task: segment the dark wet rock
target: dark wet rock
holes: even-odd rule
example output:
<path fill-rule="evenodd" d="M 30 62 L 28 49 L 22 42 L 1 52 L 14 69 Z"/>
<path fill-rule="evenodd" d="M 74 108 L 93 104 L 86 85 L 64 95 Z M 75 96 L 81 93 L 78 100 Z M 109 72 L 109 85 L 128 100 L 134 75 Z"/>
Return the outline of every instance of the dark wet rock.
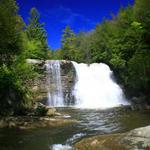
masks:
<path fill-rule="evenodd" d="M 54 107 L 50 107 L 43 104 L 39 102 L 36 102 L 33 107 L 33 115 L 38 116 L 54 116 L 58 114 L 58 113 Z"/>
<path fill-rule="evenodd" d="M 139 128 L 132 130 L 126 133 L 120 134 L 102 135 L 91 137 L 83 139 L 75 144 L 75 149 L 78 150 L 149 150 L 150 148 L 150 126 L 146 126 L 148 127 Z"/>
<path fill-rule="evenodd" d="M 132 97 L 131 99 L 132 105 L 131 106 L 132 110 L 137 110 L 135 111 L 139 110 L 137 111 L 142 111 L 148 108 L 148 106 L 147 108 L 148 104 L 145 96 L 141 96 L 137 97 Z"/>
<path fill-rule="evenodd" d="M 67 104 L 73 104 L 74 102 L 74 96 L 72 94 L 72 90 L 74 86 L 75 82 L 76 75 L 74 66 L 73 65 L 71 61 L 62 60 L 61 63 L 61 69 L 62 89 L 66 105 Z"/>
<path fill-rule="evenodd" d="M 117 107 L 116 106 L 115 111 L 124 113 L 128 113 L 130 111 L 135 111 L 146 112 L 150 111 L 150 106 L 146 104 L 144 105 L 145 104 L 140 104 L 136 105 L 138 104 L 134 105 L 136 104 L 133 104 L 129 105 L 125 105 L 127 106 L 123 105 L 119 107 Z"/>

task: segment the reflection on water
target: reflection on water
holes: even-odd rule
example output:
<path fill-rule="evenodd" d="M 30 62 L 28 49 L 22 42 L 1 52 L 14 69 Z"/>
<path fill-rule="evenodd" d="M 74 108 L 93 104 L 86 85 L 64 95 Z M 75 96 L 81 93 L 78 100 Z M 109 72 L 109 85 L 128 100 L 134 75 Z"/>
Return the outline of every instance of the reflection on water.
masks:
<path fill-rule="evenodd" d="M 145 113 L 129 111 L 124 113 L 123 111 L 118 111 L 114 109 L 106 110 L 100 111 L 102 110 L 85 110 L 66 108 L 62 108 L 58 110 L 65 114 L 67 114 L 71 116 L 71 118 L 76 119 L 80 122 L 79 123 L 74 125 L 69 125 L 61 127 L 53 128 L 43 128 L 31 130 L 26 130 L 26 131 L 15 129 L 1 129 L 0 132 L 0 150 L 69 150 L 71 149 L 70 145 L 77 141 L 81 138 L 92 135 L 101 134 L 113 133 L 120 132 L 124 132 L 138 127 L 145 126 L 150 124 L 150 114 L 149 112 Z"/>

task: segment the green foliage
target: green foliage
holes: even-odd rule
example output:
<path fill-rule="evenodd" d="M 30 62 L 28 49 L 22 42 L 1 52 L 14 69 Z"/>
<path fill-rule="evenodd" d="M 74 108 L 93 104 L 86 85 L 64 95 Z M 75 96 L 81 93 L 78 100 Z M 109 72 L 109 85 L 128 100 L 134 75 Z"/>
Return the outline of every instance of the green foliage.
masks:
<path fill-rule="evenodd" d="M 25 58 L 38 59 L 45 59 L 47 56 L 47 52 L 43 50 L 43 46 L 40 40 L 34 40 L 34 39 L 32 40 L 26 39 L 24 45 L 24 49 L 23 56 L 24 54 Z"/>
<path fill-rule="evenodd" d="M 78 52 L 76 48 L 76 42 L 75 44 L 76 38 L 75 33 L 71 30 L 69 26 L 67 26 L 63 32 L 62 39 L 62 49 L 61 47 L 62 51 L 62 55 L 63 59 L 72 60 L 77 60 L 78 58 Z"/>
<path fill-rule="evenodd" d="M 32 99 L 33 95 L 30 91 L 30 88 L 33 82 L 32 80 L 39 75 L 35 70 L 33 66 L 26 63 L 26 58 L 32 58 L 45 59 L 47 56 L 47 52 L 48 48 L 47 44 L 46 33 L 44 29 L 43 30 L 43 25 L 39 23 L 39 15 L 35 8 L 31 10 L 31 14 L 30 23 L 25 30 L 25 25 L 22 19 L 18 14 L 18 8 L 16 4 L 15 0 L 1 0 L 0 3 L 0 61 L 0 115 L 8 115 L 21 114 L 25 114 L 28 109 L 31 109 L 32 105 Z"/>
<path fill-rule="evenodd" d="M 130 61 L 128 63 L 129 68 L 128 69 L 128 84 L 131 89 L 134 89 L 133 93 L 134 92 L 135 92 L 139 94 L 142 93 L 145 95 L 149 95 L 150 83 L 150 68 L 149 70 L 150 66 L 150 52 L 145 50 L 142 51 L 134 53 L 136 54 L 130 59 Z M 140 93 L 137 92 L 141 91 L 140 92 Z"/>
<path fill-rule="evenodd" d="M 40 20 L 40 15 L 36 8 L 32 8 L 30 11 L 29 25 L 27 26 L 27 30 L 26 30 L 28 37 L 30 40 L 35 39 L 39 40 L 39 39 L 44 43 L 47 37 L 46 34 L 46 32 L 43 27 L 44 26 L 43 22 L 41 25 Z"/>
<path fill-rule="evenodd" d="M 32 8 L 30 11 L 29 25 L 27 27 L 25 31 L 25 32 L 27 35 L 28 36 L 24 35 L 24 40 L 26 41 L 25 44 L 26 42 L 25 48 L 26 52 L 25 53 L 26 57 L 29 58 L 42 59 L 47 57 L 48 46 L 47 43 L 47 37 L 45 29 L 43 28 L 44 24 L 42 23 L 40 23 L 40 15 L 36 8 Z"/>
<path fill-rule="evenodd" d="M 3 115 L 10 115 L 15 114 L 29 108 L 31 105 L 31 101 L 29 101 L 28 94 L 29 94 L 26 88 L 23 86 L 22 81 L 18 75 L 18 74 L 12 70 L 9 69 L 6 65 L 2 65 L 0 68 L 0 92 L 1 90 L 0 95 L 0 114 Z"/>
<path fill-rule="evenodd" d="M 65 59 L 63 57 L 63 53 L 61 49 L 56 49 L 58 50 L 49 51 L 50 55 L 49 59 L 58 60 Z"/>
<path fill-rule="evenodd" d="M 21 50 L 21 41 L 20 30 L 22 26 L 22 21 L 18 14 L 17 16 L 18 7 L 16 6 L 16 2 L 13 0 L 1 0 L 0 3 L 0 64 L 4 63 L 11 64 L 14 57 L 14 55 L 18 54 Z"/>

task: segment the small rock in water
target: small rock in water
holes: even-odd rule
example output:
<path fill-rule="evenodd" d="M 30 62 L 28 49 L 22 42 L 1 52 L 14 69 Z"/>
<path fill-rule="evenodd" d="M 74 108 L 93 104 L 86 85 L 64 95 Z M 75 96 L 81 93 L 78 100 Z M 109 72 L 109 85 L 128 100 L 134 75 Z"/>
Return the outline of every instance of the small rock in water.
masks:
<path fill-rule="evenodd" d="M 64 115 L 63 118 L 71 118 L 71 116 L 69 115 Z"/>

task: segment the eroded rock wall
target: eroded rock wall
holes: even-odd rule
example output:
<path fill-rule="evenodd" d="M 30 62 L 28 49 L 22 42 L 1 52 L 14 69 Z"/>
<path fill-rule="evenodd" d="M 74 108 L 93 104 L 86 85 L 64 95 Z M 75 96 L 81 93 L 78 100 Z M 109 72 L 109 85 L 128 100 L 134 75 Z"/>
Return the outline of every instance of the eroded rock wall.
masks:
<path fill-rule="evenodd" d="M 73 93 L 72 95 L 72 90 L 73 90 L 76 78 L 75 68 L 74 67 L 71 61 L 67 61 L 63 60 L 61 62 L 61 77 L 62 87 L 64 98 L 65 103 L 68 104 L 74 104 L 75 99 L 74 98 Z"/>
<path fill-rule="evenodd" d="M 35 69 L 38 73 L 39 71 L 39 76 L 34 79 L 33 78 L 33 83 L 29 86 L 31 86 L 31 89 L 34 94 L 34 100 L 42 100 L 46 102 L 48 98 L 47 80 L 47 74 L 46 65 L 46 61 L 30 59 L 27 59 L 27 62 L 33 65 Z M 76 77 L 75 69 L 71 61 L 61 60 L 60 60 L 61 78 L 62 89 L 63 93 L 64 99 L 65 104 L 73 104 L 74 102 L 74 96 L 72 95 L 72 91 L 75 83 Z M 50 86 L 52 86 L 51 84 Z"/>

